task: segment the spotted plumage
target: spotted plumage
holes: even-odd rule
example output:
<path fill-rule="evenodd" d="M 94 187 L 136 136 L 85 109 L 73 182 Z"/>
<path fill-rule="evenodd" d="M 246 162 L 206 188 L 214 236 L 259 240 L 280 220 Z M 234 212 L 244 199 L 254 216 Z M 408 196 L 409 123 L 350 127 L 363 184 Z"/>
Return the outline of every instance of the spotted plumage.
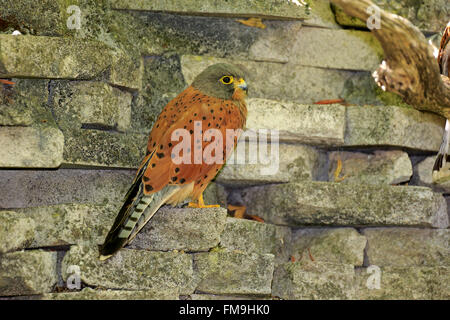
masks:
<path fill-rule="evenodd" d="M 204 207 L 202 193 L 221 168 L 233 149 L 246 122 L 247 110 L 245 101 L 247 90 L 243 71 L 234 65 L 226 64 L 217 64 L 209 67 L 196 77 L 192 84 L 166 105 L 155 122 L 149 137 L 146 156 L 143 160 L 132 185 L 126 196 L 125 201 L 117 217 L 100 250 L 100 259 L 106 259 L 130 242 L 163 204 L 175 205 L 189 198 L 197 201 L 196 207 Z M 181 142 L 189 142 L 188 148 L 180 148 Z M 178 157 L 185 159 L 182 163 L 177 162 Z"/>
<path fill-rule="evenodd" d="M 437 156 L 434 163 L 432 171 L 433 180 L 437 180 L 440 172 L 446 165 L 450 160 L 449 152 L 450 128 L 450 124 L 449 115 L 446 114 L 446 121 L 441 145 Z M 438 55 L 437 60 L 440 69 L 440 73 L 448 78 L 450 71 L 450 21 L 446 27 L 443 34 L 440 45 L 440 49 Z"/>

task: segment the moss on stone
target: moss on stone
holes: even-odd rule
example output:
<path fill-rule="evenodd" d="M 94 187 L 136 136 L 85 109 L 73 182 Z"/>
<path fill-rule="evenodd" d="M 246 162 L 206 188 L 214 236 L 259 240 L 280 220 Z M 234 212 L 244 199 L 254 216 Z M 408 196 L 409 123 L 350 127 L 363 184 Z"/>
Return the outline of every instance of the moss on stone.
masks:
<path fill-rule="evenodd" d="M 245 189 L 242 193 L 244 203 L 247 205 L 248 213 L 258 215 L 272 223 L 295 226 L 308 225 L 368 225 L 372 226 L 385 225 L 396 225 L 441 227 L 446 228 L 448 224 L 445 201 L 441 194 L 433 193 L 430 189 L 422 187 L 409 187 L 357 184 L 344 184 L 325 182 L 305 182 L 299 183 L 293 183 L 263 187 L 254 187 Z"/>
<path fill-rule="evenodd" d="M 0 260 L 0 295 L 4 296 L 27 295 L 32 295 L 50 292 L 57 281 L 56 262 L 56 252 L 46 252 L 42 250 L 36 250 L 34 251 L 25 251 L 8 253 L 3 255 Z"/>
<path fill-rule="evenodd" d="M 165 105 L 184 89 L 186 85 L 182 74 L 178 55 L 174 53 L 170 53 L 160 56 L 145 58 L 142 83 L 142 89 L 133 101 L 132 106 L 132 129 L 136 131 L 148 134 L 159 114 Z"/>
<path fill-rule="evenodd" d="M 64 155 L 64 163 L 73 164 L 84 164 L 102 166 L 133 168 L 137 168 L 144 157 L 145 153 L 147 139 L 147 135 L 142 134 L 120 133 L 96 130 L 82 130 L 72 130 L 63 132 L 65 136 Z"/>
<path fill-rule="evenodd" d="M 187 254 L 175 252 L 156 252 L 141 250 L 122 249 L 112 258 L 103 262 L 98 259 L 98 250 L 97 246 L 72 246 L 70 250 L 63 259 L 62 266 L 62 276 L 65 281 L 69 275 L 67 268 L 71 265 L 79 265 L 81 273 L 81 280 L 85 283 L 92 286 L 101 286 L 104 288 L 127 289 L 132 290 L 155 290 L 161 292 L 172 292 L 176 291 L 180 294 L 188 294 L 193 293 L 196 283 L 194 276 L 193 278 L 192 258 Z"/>
<path fill-rule="evenodd" d="M 354 270 L 352 265 L 348 264 L 340 264 L 324 262 L 317 263 L 310 261 L 299 261 L 301 262 L 287 263 L 279 266 L 274 272 L 273 289 L 273 295 L 285 299 L 316 299 L 321 300 L 350 299 L 354 299 Z"/>
<path fill-rule="evenodd" d="M 254 254 L 256 253 L 246 254 L 237 252 L 217 251 L 219 252 L 199 253 L 194 255 L 194 263 L 199 283 L 196 290 L 203 292 L 218 294 L 256 294 L 265 295 L 270 294 L 272 277 L 274 265 L 274 256 L 271 254 Z"/>

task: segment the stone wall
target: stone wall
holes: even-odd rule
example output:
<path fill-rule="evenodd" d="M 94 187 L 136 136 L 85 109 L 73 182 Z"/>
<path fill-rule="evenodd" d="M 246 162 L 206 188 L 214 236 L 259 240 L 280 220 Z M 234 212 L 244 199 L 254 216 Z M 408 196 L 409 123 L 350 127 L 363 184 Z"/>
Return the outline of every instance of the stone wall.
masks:
<path fill-rule="evenodd" d="M 431 168 L 443 134 L 444 118 L 419 112 L 377 88 L 370 75 L 384 56 L 378 43 L 361 22 L 346 16 L 326 1 L 229 1 L 222 3 L 206 0 L 200 6 L 193 0 L 163 1 L 69 0 L 35 1 L 0 0 L 0 78 L 14 81 L 14 85 L 0 84 L 0 297 L 46 299 L 216 299 L 228 298 L 321 299 L 449 299 L 449 222 L 447 206 L 450 184 L 431 185 Z M 250 72 L 248 129 L 276 129 L 280 131 L 279 170 L 275 175 L 261 175 L 261 165 L 227 165 L 206 191 L 206 203 L 221 203 L 221 209 L 162 208 L 133 243 L 107 262 L 97 261 L 97 248 L 110 227 L 145 150 L 147 136 L 160 110 L 204 68 L 218 60 L 244 64 Z M 378 0 L 379 5 L 408 18 L 435 41 L 449 19 L 448 1 L 401 1 L 394 7 L 390 1 Z M 266 223 L 233 218 L 227 215 L 226 204 L 245 204 L 249 214 L 261 216 Z M 81 29 L 69 29 L 67 23 L 76 13 L 66 11 L 70 4 L 80 7 Z M 253 17 L 262 18 L 263 27 L 252 27 L 241 22 Z M 317 100 L 344 99 L 346 104 L 316 105 Z M 79 277 L 80 289 L 66 287 Z M 17 29 L 22 35 L 11 35 Z"/>

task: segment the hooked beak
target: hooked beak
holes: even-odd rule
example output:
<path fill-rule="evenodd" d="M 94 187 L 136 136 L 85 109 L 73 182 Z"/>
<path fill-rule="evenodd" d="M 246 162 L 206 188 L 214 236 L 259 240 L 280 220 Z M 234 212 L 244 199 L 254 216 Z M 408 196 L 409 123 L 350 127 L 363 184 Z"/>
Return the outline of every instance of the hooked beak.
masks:
<path fill-rule="evenodd" d="M 235 87 L 236 87 L 241 89 L 247 93 L 248 91 L 248 87 L 244 79 L 242 78 L 241 78 L 236 82 Z"/>

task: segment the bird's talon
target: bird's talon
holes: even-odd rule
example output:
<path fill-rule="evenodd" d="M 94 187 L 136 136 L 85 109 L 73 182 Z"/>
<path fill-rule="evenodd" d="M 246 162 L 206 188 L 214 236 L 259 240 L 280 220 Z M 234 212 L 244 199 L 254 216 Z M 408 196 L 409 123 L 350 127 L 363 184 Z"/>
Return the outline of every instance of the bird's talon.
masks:
<path fill-rule="evenodd" d="M 197 203 L 193 202 L 189 202 L 188 205 L 189 208 L 219 208 L 220 206 L 219 204 L 211 205 L 205 205 L 204 202 L 202 194 L 199 197 L 198 201 Z"/>
<path fill-rule="evenodd" d="M 217 204 L 215 205 L 200 205 L 197 203 L 195 203 L 189 202 L 188 205 L 189 208 L 218 208 L 221 206 Z"/>

